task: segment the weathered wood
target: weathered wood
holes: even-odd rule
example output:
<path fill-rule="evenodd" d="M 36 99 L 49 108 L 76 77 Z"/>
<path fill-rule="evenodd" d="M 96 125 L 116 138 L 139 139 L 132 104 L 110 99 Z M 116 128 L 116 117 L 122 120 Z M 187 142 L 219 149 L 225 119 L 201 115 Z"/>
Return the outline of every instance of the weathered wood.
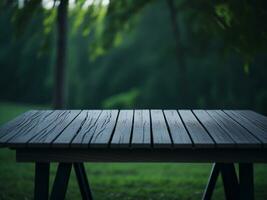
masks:
<path fill-rule="evenodd" d="M 218 147 L 233 148 L 237 145 L 235 143 L 224 129 L 221 128 L 215 121 L 206 111 L 202 110 L 193 110 L 194 113 L 203 126 L 204 126 L 214 140 L 215 140 L 217 148 Z"/>
<path fill-rule="evenodd" d="M 11 135 L 15 135 L 16 132 L 17 134 L 17 129 L 22 128 L 20 127 L 26 124 L 30 119 L 36 115 L 41 114 L 37 111 L 33 110 L 35 111 L 29 111 L 24 113 L 20 115 L 14 119 L 10 121 L 4 125 L 0 127 L 0 140 L 2 143 L 6 141 L 9 137 L 13 137 Z M 10 135 L 5 139 L 2 138 L 6 136 L 6 135 Z M 13 134 L 12 133 L 13 131 Z"/>
<path fill-rule="evenodd" d="M 251 121 L 257 126 L 266 132 L 267 132 L 267 117 L 253 111 L 249 110 L 240 110 L 238 111 L 234 111 L 239 114 L 240 114 Z"/>
<path fill-rule="evenodd" d="M 260 128 L 254 124 L 249 120 L 240 114 L 236 112 L 229 110 L 227 110 L 223 111 L 227 114 L 234 120 L 249 131 L 249 132 L 257 138 L 262 142 L 264 146 L 267 146 L 267 131 L 265 131 Z"/>
<path fill-rule="evenodd" d="M 98 110 L 90 110 L 88 111 L 84 110 L 73 120 L 53 142 L 52 145 L 53 147 L 66 148 L 71 146 L 74 147 L 76 146 L 79 147 L 83 140 L 93 135 L 90 132 L 94 127 L 98 118 L 100 115 L 102 111 Z"/>
<path fill-rule="evenodd" d="M 52 114 L 57 111 L 45 111 L 38 113 L 32 117 L 30 117 L 24 120 L 23 122 L 18 124 L 12 131 L 5 135 L 2 139 L 9 142 L 9 146 L 26 146 L 26 144 L 29 140 L 35 136 L 36 131 L 40 131 L 45 125 L 43 122 Z M 32 131 L 35 130 L 35 132 Z"/>
<path fill-rule="evenodd" d="M 238 147 L 246 148 L 251 147 L 249 148 L 254 148 L 261 147 L 261 144 L 259 140 L 250 134 L 247 130 L 242 127 L 236 122 L 224 113 L 223 111 L 219 110 L 208 110 L 207 112 L 212 116 L 217 123 L 228 133 L 235 142 L 236 143 Z"/>
<path fill-rule="evenodd" d="M 71 143 L 71 147 L 75 147 L 80 148 L 78 147 L 88 148 L 89 144 L 89 142 L 91 147 L 98 146 L 107 147 L 110 138 L 114 129 L 118 112 L 117 110 L 105 110 L 101 111 L 96 111 L 88 113 L 85 121 L 82 127 L 76 134 L 72 142 Z"/>
<path fill-rule="evenodd" d="M 198 148 L 211 148 L 215 146 L 215 144 L 213 140 L 209 135 L 207 132 L 198 121 L 197 119 L 190 110 L 179 110 L 179 113 L 182 119 L 182 120 L 186 127 L 193 141 L 195 147 Z"/>
<path fill-rule="evenodd" d="M 12 148 L 31 148 L 35 147 L 42 148 L 109 148 L 146 148 L 150 149 L 159 148 L 176 148 L 180 149 L 187 148 L 259 148 L 267 148 L 267 117 L 251 111 L 217 110 L 163 110 L 120 110 L 101 110 L 46 110 L 44 111 L 32 111 L 24 113 L 0 128 L 0 146 L 6 146 Z"/>
<path fill-rule="evenodd" d="M 172 142 L 169 133 L 162 110 L 151 110 L 151 116 L 152 128 L 153 142 L 153 146 L 156 148 L 172 148 Z"/>
<path fill-rule="evenodd" d="M 21 144 L 25 143 L 27 140 L 27 146 L 32 147 L 41 147 L 39 146 L 45 147 L 49 147 L 51 144 L 61 133 L 77 116 L 81 111 L 79 110 L 69 110 L 65 111 L 56 111 L 54 112 L 43 121 L 38 129 L 33 129 L 29 132 L 25 136 L 17 138 L 12 142 L 17 145 L 18 143 Z M 28 142 L 28 138 L 29 139 L 28 135 L 35 135 Z"/>
<path fill-rule="evenodd" d="M 80 148 L 78 147 L 83 147 L 87 148 L 91 139 L 92 139 L 93 135 L 96 131 L 97 127 L 97 122 L 102 112 L 103 111 L 85 111 L 81 117 L 85 117 L 82 122 L 83 123 L 78 123 L 78 130 L 75 122 L 72 126 L 73 127 L 74 126 L 76 130 L 74 136 L 74 137 L 71 142 L 71 147 Z M 71 128 L 70 126 L 70 130 L 71 132 Z"/>
<path fill-rule="evenodd" d="M 91 138 L 89 142 L 89 146 L 91 147 L 95 147 L 95 148 L 99 147 L 103 148 L 108 147 L 109 142 L 111 139 L 113 132 L 115 128 L 116 122 L 117 122 L 118 110 L 104 110 L 97 121 L 96 128 L 94 129 L 94 133 Z"/>
<path fill-rule="evenodd" d="M 173 143 L 174 147 L 177 147 L 192 148 L 193 146 L 192 142 L 188 133 L 187 132 L 186 128 L 184 126 L 178 113 L 176 110 L 164 110 L 164 114 L 166 118 L 167 123 L 169 128 Z"/>
<path fill-rule="evenodd" d="M 116 128 L 113 136 L 111 142 L 110 146 L 113 147 L 129 147 L 130 145 L 130 141 L 133 123 L 133 110 L 121 110 L 119 114 L 117 123 L 116 124 Z"/>
<path fill-rule="evenodd" d="M 134 115 L 133 133 L 132 134 L 131 147 L 134 148 L 150 148 L 152 147 L 151 142 L 151 132 L 150 115 L 149 110 L 135 110 Z"/>

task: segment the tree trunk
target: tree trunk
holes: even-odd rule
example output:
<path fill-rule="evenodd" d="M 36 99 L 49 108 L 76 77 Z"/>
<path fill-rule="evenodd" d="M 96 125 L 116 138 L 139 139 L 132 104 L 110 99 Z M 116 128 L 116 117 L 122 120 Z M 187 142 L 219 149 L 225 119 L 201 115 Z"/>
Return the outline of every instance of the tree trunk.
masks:
<path fill-rule="evenodd" d="M 173 0 L 166 0 L 167 2 L 168 7 L 170 15 L 171 24 L 173 33 L 174 34 L 176 53 L 176 57 L 178 68 L 179 77 L 178 75 L 179 81 L 179 100 L 181 104 L 180 106 L 184 106 L 185 107 L 187 106 L 188 98 L 188 94 L 186 66 L 184 50 L 183 45 L 182 47 L 181 36 L 180 31 L 177 20 L 177 11 L 175 7 L 174 2 Z"/>
<path fill-rule="evenodd" d="M 60 109 L 64 108 L 65 104 L 65 77 L 66 61 L 66 57 L 67 35 L 67 26 L 68 4 L 68 0 L 60 0 L 60 3 L 57 9 L 58 9 L 57 14 L 57 53 L 55 70 L 54 81 L 54 108 L 56 109 Z"/>

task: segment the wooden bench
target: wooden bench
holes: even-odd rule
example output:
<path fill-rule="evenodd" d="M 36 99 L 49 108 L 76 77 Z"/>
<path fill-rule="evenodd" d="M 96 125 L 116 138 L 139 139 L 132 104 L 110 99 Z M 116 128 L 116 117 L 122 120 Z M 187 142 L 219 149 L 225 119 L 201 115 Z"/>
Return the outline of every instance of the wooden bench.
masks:
<path fill-rule="evenodd" d="M 16 161 L 21 162 L 36 162 L 34 199 L 48 199 L 49 166 L 51 162 L 59 163 L 58 169 L 51 194 L 51 199 L 64 199 L 72 166 L 75 171 L 83 199 L 93 199 L 83 164 L 85 162 L 178 162 L 201 163 L 214 163 L 206 189 L 203 196 L 205 200 L 211 199 L 212 193 L 215 187 L 217 178 L 221 173 L 227 200 L 237 199 L 248 200 L 254 199 L 253 173 L 253 163 L 267 163 L 267 117 L 250 110 L 42 110 L 33 110 L 25 113 L 12 120 L 0 128 L 0 145 L 16 151 Z M 234 162 L 239 164 L 239 178 L 237 178 Z"/>

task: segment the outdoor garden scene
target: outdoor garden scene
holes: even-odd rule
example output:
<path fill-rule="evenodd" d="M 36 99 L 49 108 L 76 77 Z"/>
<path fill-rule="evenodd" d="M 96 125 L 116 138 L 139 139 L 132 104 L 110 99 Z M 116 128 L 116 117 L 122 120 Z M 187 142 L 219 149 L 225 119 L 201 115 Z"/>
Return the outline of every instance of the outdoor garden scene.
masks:
<path fill-rule="evenodd" d="M 89 109 L 220 109 L 252 110 L 266 116 L 267 114 L 267 2 L 263 0 L 255 1 L 211 0 L 67 0 L 0 0 L 0 127 L 17 116 L 29 110 L 69 109 L 74 110 Z M 85 162 L 85 169 L 94 199 L 101 200 L 117 199 L 122 200 L 134 200 L 138 199 L 151 200 L 201 200 L 209 178 L 212 162 L 189 163 L 185 162 L 129 162 L 125 163 L 115 162 L 100 162 Z M 34 199 L 35 164 L 31 162 L 16 162 L 16 151 L 0 147 L 0 200 Z M 267 200 L 267 163 L 255 163 L 254 168 L 254 184 L 255 200 Z M 66 199 L 82 199 L 74 170 L 72 169 L 66 194 Z M 222 179 L 219 175 L 212 198 L 218 200 L 226 199 Z M 50 169 L 49 188 L 51 192 L 57 169 L 57 163 L 52 163 Z M 267 131 L 267 123 L 262 128 Z M 234 168 L 239 171 L 237 163 Z M 0 144 L 2 135 L 0 130 Z"/>

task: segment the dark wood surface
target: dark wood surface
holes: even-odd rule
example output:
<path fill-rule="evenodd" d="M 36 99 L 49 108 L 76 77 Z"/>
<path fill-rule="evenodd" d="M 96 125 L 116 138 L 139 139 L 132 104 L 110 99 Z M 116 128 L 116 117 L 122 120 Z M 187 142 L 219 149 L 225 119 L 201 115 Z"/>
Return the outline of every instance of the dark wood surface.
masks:
<path fill-rule="evenodd" d="M 150 114 L 149 110 L 135 110 L 134 113 L 134 120 L 131 141 L 131 148 L 150 148 L 152 139 L 151 136 L 151 131 Z"/>
<path fill-rule="evenodd" d="M 136 162 L 174 162 L 197 163 L 267 163 L 267 149 L 229 149 L 209 148 L 205 149 L 201 148 L 197 149 L 191 149 L 187 148 L 181 149 L 178 148 L 174 149 L 158 149 L 160 148 L 150 149 L 145 148 L 143 149 L 120 149 L 122 148 L 114 149 L 115 148 L 107 149 L 104 148 L 98 149 L 47 149 L 43 148 L 33 149 L 20 148 L 16 150 L 16 160 L 19 162 L 72 162 Z"/>
<path fill-rule="evenodd" d="M 2 147 L 19 148 L 23 148 L 76 149 L 163 149 L 266 149 L 267 145 L 267 117 L 250 110 L 43 110 L 34 110 L 25 113 L 7 123 L 0 128 L 0 144 Z"/>

